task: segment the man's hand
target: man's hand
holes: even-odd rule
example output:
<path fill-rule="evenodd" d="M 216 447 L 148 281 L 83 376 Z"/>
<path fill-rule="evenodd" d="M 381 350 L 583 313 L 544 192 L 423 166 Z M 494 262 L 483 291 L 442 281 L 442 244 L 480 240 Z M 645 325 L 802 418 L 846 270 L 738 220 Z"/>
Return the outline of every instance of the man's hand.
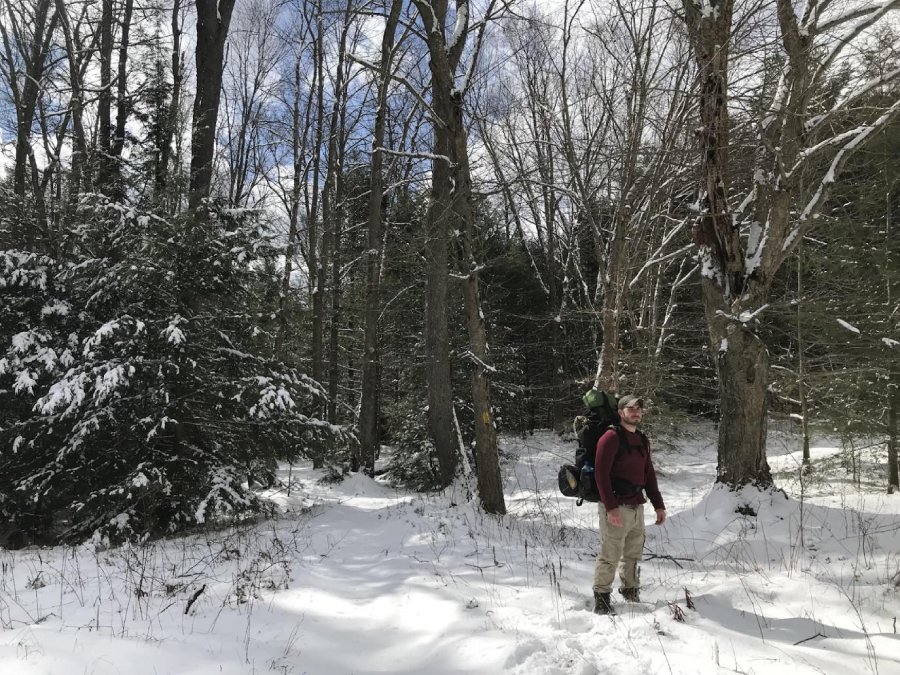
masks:
<path fill-rule="evenodd" d="M 666 513 L 665 509 L 655 509 L 656 517 L 656 525 L 661 525 L 665 522 L 666 518 Z"/>
<path fill-rule="evenodd" d="M 622 527 L 623 523 L 621 515 L 617 507 L 611 510 L 607 511 L 607 519 L 609 524 L 614 527 Z"/>

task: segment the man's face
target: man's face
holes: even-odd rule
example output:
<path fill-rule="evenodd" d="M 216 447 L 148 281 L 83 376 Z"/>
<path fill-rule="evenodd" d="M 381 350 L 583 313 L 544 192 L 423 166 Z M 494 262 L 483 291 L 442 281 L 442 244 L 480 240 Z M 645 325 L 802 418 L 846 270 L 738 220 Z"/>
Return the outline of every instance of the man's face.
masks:
<path fill-rule="evenodd" d="M 620 409 L 620 416 L 623 422 L 633 425 L 637 425 L 641 423 L 643 411 L 642 406 L 635 404 L 636 405 L 626 406 Z"/>

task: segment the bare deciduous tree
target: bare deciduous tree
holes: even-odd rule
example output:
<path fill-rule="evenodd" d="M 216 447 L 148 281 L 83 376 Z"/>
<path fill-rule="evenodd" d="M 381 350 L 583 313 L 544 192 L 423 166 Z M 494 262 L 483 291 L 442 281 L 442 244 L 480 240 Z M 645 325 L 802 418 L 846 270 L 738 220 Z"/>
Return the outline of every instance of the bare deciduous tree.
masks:
<path fill-rule="evenodd" d="M 380 311 L 380 289 L 384 187 L 383 174 L 385 131 L 387 113 L 387 97 L 391 79 L 390 75 L 394 58 L 396 31 L 402 7 L 402 0 L 391 0 L 381 44 L 381 57 L 376 83 L 377 91 L 375 103 L 376 108 L 370 168 L 370 191 L 368 199 L 368 218 L 366 264 L 365 321 L 362 364 L 359 427 L 360 431 L 360 460 L 368 475 L 374 475 L 374 464 L 379 437 L 378 428 L 379 343 L 378 328 L 378 318 Z"/>
<path fill-rule="evenodd" d="M 789 0 L 777 0 L 775 7 L 783 70 L 758 126 L 759 149 L 750 193 L 737 208 L 731 203 L 730 124 L 730 60 L 735 24 L 735 1 L 684 0 L 683 9 L 698 71 L 702 176 L 699 204 L 701 212 L 693 231 L 702 266 L 702 290 L 710 341 L 718 366 L 721 415 L 718 444 L 718 481 L 734 486 L 749 484 L 770 485 L 772 481 L 766 455 L 769 351 L 754 326 L 766 309 L 776 272 L 812 226 L 847 158 L 895 118 L 900 108 L 900 100 L 875 114 L 869 123 L 842 130 L 841 112 L 874 87 L 899 75 L 896 71 L 861 83 L 824 109 L 817 104 L 816 95 L 848 46 L 900 4 L 894 0 L 845 13 L 843 5 L 809 0 L 800 13 Z"/>
<path fill-rule="evenodd" d="M 491 1 L 478 31 L 468 72 L 461 79 L 457 73 L 470 30 L 470 3 L 466 0 L 456 0 L 453 30 L 447 35 L 448 0 L 414 0 L 423 23 L 430 59 L 434 143 L 431 194 L 428 211 L 428 305 L 426 323 L 427 367 L 429 390 L 429 420 L 445 483 L 452 479 L 457 465 L 452 429 L 454 416 L 452 408 L 447 327 L 447 283 L 449 268 L 449 239 L 452 231 L 461 231 L 463 253 L 463 292 L 473 371 L 472 382 L 477 470 L 479 494 L 484 509 L 492 513 L 505 513 L 494 422 L 490 399 L 491 364 L 479 295 L 479 268 L 474 256 L 474 209 L 464 113 L 464 95 L 477 60 L 483 32 L 494 6 Z"/>

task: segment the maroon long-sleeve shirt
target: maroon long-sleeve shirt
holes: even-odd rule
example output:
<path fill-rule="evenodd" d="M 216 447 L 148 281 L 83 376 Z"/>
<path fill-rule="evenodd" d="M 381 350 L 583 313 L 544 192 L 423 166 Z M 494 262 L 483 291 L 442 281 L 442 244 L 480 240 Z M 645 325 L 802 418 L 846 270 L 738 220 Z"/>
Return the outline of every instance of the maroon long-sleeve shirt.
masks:
<path fill-rule="evenodd" d="M 645 451 L 638 450 L 642 443 L 641 434 L 623 428 L 622 432 L 625 436 L 630 447 L 619 452 L 620 438 L 616 429 L 607 430 L 598 441 L 596 450 L 594 474 L 602 502 L 608 511 L 617 508 L 621 505 L 637 505 L 645 503 L 644 491 L 655 509 L 665 508 L 658 484 L 650 453 L 650 443 L 647 439 Z M 643 490 L 638 489 L 634 494 L 617 496 L 613 491 L 612 477 L 626 481 L 635 486 L 643 486 Z"/>

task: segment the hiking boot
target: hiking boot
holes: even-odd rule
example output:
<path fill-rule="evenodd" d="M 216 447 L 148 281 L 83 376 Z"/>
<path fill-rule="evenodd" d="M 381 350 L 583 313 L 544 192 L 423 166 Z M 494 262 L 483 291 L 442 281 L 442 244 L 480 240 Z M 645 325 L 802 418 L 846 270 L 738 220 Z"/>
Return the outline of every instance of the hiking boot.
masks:
<path fill-rule="evenodd" d="M 595 604 L 593 612 L 599 615 L 615 615 L 616 613 L 612 605 L 610 597 L 610 593 L 596 593 L 595 591 L 594 596 Z"/>
<path fill-rule="evenodd" d="M 639 592 L 639 588 L 620 588 L 619 592 L 627 602 L 640 602 Z"/>

